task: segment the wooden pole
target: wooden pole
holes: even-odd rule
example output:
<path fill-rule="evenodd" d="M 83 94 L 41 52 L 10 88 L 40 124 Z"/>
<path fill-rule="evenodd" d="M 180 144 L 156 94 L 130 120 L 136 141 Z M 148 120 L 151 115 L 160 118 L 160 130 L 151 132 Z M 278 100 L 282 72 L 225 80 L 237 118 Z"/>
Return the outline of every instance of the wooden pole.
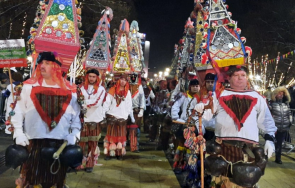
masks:
<path fill-rule="evenodd" d="M 14 96 L 13 85 L 12 80 L 10 67 L 8 67 L 9 78 L 11 87 L 11 91 L 13 102 L 15 101 Z"/>
<path fill-rule="evenodd" d="M 203 146 L 203 145 L 202 140 L 199 146 L 200 150 L 201 167 L 201 188 L 204 188 L 204 158 L 203 153 L 204 155 Z M 199 125 L 199 135 L 201 135 L 203 139 L 202 127 L 202 113 L 199 113 L 198 111 Z"/>

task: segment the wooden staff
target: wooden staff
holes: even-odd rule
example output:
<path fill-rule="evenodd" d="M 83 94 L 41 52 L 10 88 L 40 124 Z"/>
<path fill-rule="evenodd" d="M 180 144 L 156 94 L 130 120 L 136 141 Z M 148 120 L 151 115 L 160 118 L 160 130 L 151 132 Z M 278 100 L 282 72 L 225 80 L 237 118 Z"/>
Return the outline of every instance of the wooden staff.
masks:
<path fill-rule="evenodd" d="M 203 142 L 202 124 L 202 117 L 203 113 L 198 112 L 199 124 L 199 136 L 198 136 L 200 152 L 201 164 L 201 188 L 204 188 L 204 157 L 203 153 L 204 153 L 203 149 L 203 145 L 202 140 Z M 209 92 L 209 104 L 205 106 L 204 105 L 204 110 L 207 109 L 211 109 L 211 110 L 213 114 L 213 103 L 212 92 Z"/>
<path fill-rule="evenodd" d="M 198 111 L 199 125 L 199 133 L 198 140 L 200 141 L 199 143 L 201 163 L 201 187 L 204 188 L 204 159 L 203 152 L 204 154 L 203 147 L 203 143 L 201 143 L 203 139 L 202 126 L 202 117 L 203 113 L 199 113 Z M 213 113 L 213 100 L 212 93 L 211 91 L 208 93 L 209 97 L 209 104 L 205 106 L 204 105 L 204 110 L 209 109 L 211 109 L 212 115 Z M 194 109 L 189 117 L 187 122 L 180 122 L 176 120 L 171 121 L 174 123 L 180 124 L 187 125 L 190 123 L 192 116 L 194 116 L 194 115 L 196 111 Z"/>
<path fill-rule="evenodd" d="M 14 93 L 12 80 L 10 67 L 8 67 L 9 78 L 11 87 L 11 91 L 13 102 L 15 101 L 14 97 Z"/>

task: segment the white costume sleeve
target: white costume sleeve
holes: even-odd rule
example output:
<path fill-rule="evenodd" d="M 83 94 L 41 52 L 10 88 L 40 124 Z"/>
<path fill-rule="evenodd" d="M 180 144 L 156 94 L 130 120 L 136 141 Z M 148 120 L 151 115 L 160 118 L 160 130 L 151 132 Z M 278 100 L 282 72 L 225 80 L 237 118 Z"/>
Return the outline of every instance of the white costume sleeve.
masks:
<path fill-rule="evenodd" d="M 171 109 L 171 115 L 173 120 L 179 119 L 179 114 L 182 104 L 184 103 L 185 97 L 186 96 L 182 95 L 181 98 L 174 102 L 174 103 Z"/>
<path fill-rule="evenodd" d="M 140 103 L 140 107 L 141 109 L 145 109 L 146 102 L 145 101 L 145 97 L 142 85 L 139 86 L 139 91 Z"/>
<path fill-rule="evenodd" d="M 265 133 L 263 134 L 268 134 L 272 136 L 275 136 L 275 132 L 277 131 L 277 127 L 276 127 L 272 116 L 267 105 L 266 101 L 260 96 L 258 99 L 257 108 L 258 106 L 258 112 L 257 122 L 258 128 L 262 130 Z"/>
<path fill-rule="evenodd" d="M 127 109 L 125 110 L 129 110 L 128 114 L 133 113 L 132 99 L 130 91 L 128 91 L 127 95 L 125 101 L 126 99 L 126 107 Z"/>
<path fill-rule="evenodd" d="M 113 96 L 108 93 L 106 99 L 106 100 L 103 105 L 103 113 L 106 114 L 110 109 L 111 104 L 113 99 L 114 99 Z"/>
<path fill-rule="evenodd" d="M 27 91 L 28 89 L 26 88 L 31 86 L 24 85 L 21 92 L 20 96 L 20 100 L 17 101 L 16 105 L 14 110 L 15 114 L 14 116 L 11 116 L 11 122 L 15 128 L 13 136 L 14 139 L 18 136 L 22 134 L 24 134 L 23 127 L 23 122 L 26 110 L 26 100 L 30 95 Z"/>
<path fill-rule="evenodd" d="M 81 124 L 79 114 L 80 116 L 80 107 L 76 99 L 75 101 L 73 101 L 72 107 L 73 107 L 75 114 L 73 114 L 72 121 L 72 123 L 71 128 L 73 129 L 75 128 L 79 130 L 81 129 Z"/>
<path fill-rule="evenodd" d="M 151 90 L 149 95 L 151 99 L 154 99 L 155 97 L 155 93 L 154 95 L 153 90 Z"/>

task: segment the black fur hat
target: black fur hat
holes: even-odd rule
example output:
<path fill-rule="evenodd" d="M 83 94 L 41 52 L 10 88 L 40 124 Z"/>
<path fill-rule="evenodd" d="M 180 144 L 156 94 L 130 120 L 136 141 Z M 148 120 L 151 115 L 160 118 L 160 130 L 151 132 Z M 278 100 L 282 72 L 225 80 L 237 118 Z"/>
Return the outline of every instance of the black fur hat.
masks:
<path fill-rule="evenodd" d="M 86 74 L 93 73 L 97 75 L 98 77 L 100 75 L 98 70 L 94 69 L 91 69 L 87 71 Z"/>
<path fill-rule="evenodd" d="M 60 63 L 57 59 L 56 61 L 55 55 L 51 52 L 43 52 L 39 53 L 39 55 L 37 59 L 37 63 L 39 64 L 40 63 L 44 60 L 51 61 L 56 63 L 60 66 L 62 65 L 61 62 Z"/>
<path fill-rule="evenodd" d="M 207 73 L 205 77 L 205 80 L 215 80 L 215 74 L 211 73 Z"/>
<path fill-rule="evenodd" d="M 189 86 L 194 85 L 199 85 L 199 81 L 196 79 L 192 79 L 191 81 L 190 79 Z"/>

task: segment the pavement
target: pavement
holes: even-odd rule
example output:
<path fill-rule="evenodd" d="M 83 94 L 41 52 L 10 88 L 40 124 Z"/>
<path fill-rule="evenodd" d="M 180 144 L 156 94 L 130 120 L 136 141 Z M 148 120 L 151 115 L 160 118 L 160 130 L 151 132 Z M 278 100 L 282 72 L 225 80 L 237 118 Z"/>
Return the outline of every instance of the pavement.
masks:
<path fill-rule="evenodd" d="M 102 150 L 98 162 L 92 173 L 87 173 L 84 171 L 80 171 L 76 173 L 72 172 L 67 174 L 66 183 L 70 188 L 179 188 L 183 186 L 185 174 L 175 175 L 171 168 L 172 159 L 166 156 L 165 151 L 154 151 L 155 145 L 156 144 L 147 142 L 143 133 L 141 139 L 140 153 L 133 153 L 127 150 L 127 153 L 122 162 L 116 159 L 105 161 Z M 259 180 L 259 188 L 295 188 L 295 152 L 291 152 L 290 154 L 282 157 L 283 164 L 274 163 L 274 158 L 271 158 L 268 163 L 264 176 Z M 14 170 L 1 167 L 0 170 L 0 188 L 15 188 L 14 180 L 19 177 L 18 170 Z M 4 135 L 3 132 L 0 132 L 0 157 L 3 156 L 5 148 L 12 143 L 11 138 Z M 103 149 L 102 142 L 100 142 L 99 146 L 101 150 Z"/>

